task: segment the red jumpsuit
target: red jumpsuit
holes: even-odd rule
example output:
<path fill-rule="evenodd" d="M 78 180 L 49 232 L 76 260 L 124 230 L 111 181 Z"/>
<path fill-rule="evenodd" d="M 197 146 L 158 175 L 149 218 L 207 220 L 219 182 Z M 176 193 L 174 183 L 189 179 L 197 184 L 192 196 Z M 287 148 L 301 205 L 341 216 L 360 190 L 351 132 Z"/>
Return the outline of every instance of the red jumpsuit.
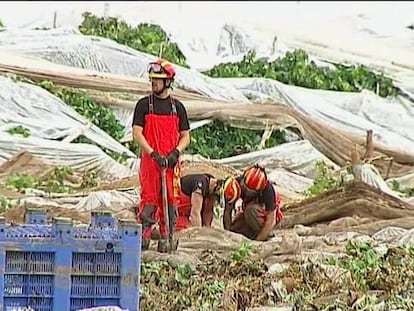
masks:
<path fill-rule="evenodd" d="M 180 231 L 187 228 L 191 227 L 191 223 L 190 218 L 192 205 L 191 204 L 191 197 L 185 194 L 181 191 L 179 203 L 178 208 L 178 216 L 177 220 L 176 231 Z M 210 227 L 213 219 L 213 209 L 215 200 L 214 197 L 206 197 L 208 198 L 203 198 L 203 202 L 201 214 L 202 226 L 206 226 Z"/>
<path fill-rule="evenodd" d="M 174 100 L 171 96 L 172 112 L 170 115 L 158 115 L 153 113 L 153 96 L 150 96 L 149 103 L 149 112 L 145 117 L 145 125 L 143 131 L 143 135 L 152 148 L 161 155 L 166 157 L 170 151 L 172 151 L 178 145 L 180 136 L 179 123 L 179 118 L 177 114 Z M 165 222 L 161 191 L 161 173 L 160 168 L 156 161 L 151 158 L 149 154 L 142 152 L 141 157 L 139 176 L 141 191 L 141 200 L 139 204 L 139 219 L 142 223 L 141 215 L 145 206 L 147 205 L 156 207 L 152 217 L 159 224 L 160 235 L 163 239 L 168 237 L 167 227 Z M 167 180 L 167 184 L 168 202 L 169 206 L 177 206 L 180 188 L 180 182 L 181 166 L 179 160 L 177 164 L 174 168 L 167 168 L 166 174 Z M 153 228 L 153 226 L 149 226 L 143 229 L 142 235 L 143 239 L 150 239 Z M 175 228 L 171 228 L 172 232 Z"/>

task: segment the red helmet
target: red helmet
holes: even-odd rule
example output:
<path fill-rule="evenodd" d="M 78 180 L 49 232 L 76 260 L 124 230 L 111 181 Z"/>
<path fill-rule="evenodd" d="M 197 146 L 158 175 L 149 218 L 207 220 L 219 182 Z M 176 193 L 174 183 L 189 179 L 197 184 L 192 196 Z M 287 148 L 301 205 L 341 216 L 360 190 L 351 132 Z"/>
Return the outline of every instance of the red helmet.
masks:
<path fill-rule="evenodd" d="M 173 82 L 175 75 L 175 71 L 171 63 L 167 61 L 162 59 L 158 59 L 157 61 L 150 63 L 149 67 L 148 72 L 150 78 L 167 79 L 172 80 Z"/>
<path fill-rule="evenodd" d="M 232 204 L 233 203 L 239 199 L 241 195 L 241 187 L 239 183 L 236 179 L 232 177 L 228 177 L 228 178 L 224 180 L 223 185 L 221 190 L 228 203 Z"/>
<path fill-rule="evenodd" d="M 264 168 L 258 165 L 248 168 L 243 174 L 243 180 L 246 187 L 252 190 L 260 192 L 264 190 L 268 183 L 267 176 L 265 172 Z"/>

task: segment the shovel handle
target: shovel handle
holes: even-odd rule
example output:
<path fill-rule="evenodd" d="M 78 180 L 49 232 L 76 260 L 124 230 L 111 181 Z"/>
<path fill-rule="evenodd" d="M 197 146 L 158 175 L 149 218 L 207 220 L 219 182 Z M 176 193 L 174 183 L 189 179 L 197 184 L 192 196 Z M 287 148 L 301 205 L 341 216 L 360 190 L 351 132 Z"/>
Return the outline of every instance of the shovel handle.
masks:
<path fill-rule="evenodd" d="M 162 196 L 162 200 L 163 206 L 162 206 L 164 214 L 164 219 L 167 229 L 168 238 L 170 238 L 171 232 L 169 215 L 168 210 L 168 202 L 166 176 L 166 172 L 167 168 L 162 168 L 161 171 L 161 180 Z"/>

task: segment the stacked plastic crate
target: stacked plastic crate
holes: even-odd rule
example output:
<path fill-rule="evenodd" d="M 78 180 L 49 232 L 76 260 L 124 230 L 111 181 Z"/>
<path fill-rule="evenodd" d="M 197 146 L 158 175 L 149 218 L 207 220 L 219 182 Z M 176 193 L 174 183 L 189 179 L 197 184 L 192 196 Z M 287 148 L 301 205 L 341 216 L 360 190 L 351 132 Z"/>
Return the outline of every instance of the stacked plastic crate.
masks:
<path fill-rule="evenodd" d="M 24 225 L 14 226 L 6 224 L 4 218 L 0 216 L 0 294 L 0 310 L 14 310 L 19 307 L 30 307 L 37 311 L 57 311 L 74 310 L 98 306 L 117 306 L 132 311 L 139 310 L 139 290 L 141 254 L 141 227 L 133 220 L 117 220 L 108 212 L 92 212 L 90 225 L 74 226 L 72 219 L 62 218 L 54 218 L 52 224 L 46 224 L 47 214 L 40 210 L 27 210 Z"/>

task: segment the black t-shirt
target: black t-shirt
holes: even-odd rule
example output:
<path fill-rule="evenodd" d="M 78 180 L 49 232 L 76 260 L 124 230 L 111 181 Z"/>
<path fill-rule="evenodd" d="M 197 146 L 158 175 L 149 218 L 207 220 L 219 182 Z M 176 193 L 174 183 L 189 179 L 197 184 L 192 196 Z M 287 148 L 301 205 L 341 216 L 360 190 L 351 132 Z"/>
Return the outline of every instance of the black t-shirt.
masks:
<path fill-rule="evenodd" d="M 172 100 L 170 96 L 164 99 L 157 98 L 156 96 L 150 95 L 140 99 L 136 104 L 134 113 L 133 122 L 132 126 L 136 125 L 144 127 L 145 123 L 145 117 L 149 112 L 149 100 L 150 96 L 152 96 L 153 108 L 153 113 L 159 115 L 167 115 L 172 114 L 173 110 L 172 104 Z M 185 108 L 183 104 L 175 98 L 173 100 L 176 108 L 176 112 L 179 118 L 179 131 L 185 131 L 190 129 L 187 113 Z"/>
<path fill-rule="evenodd" d="M 261 204 L 265 204 L 265 210 L 269 212 L 275 211 L 276 207 L 276 195 L 275 190 L 272 183 L 268 181 L 268 183 L 264 190 L 263 191 L 258 193 L 257 196 L 251 199 L 247 200 L 246 199 L 244 191 L 242 189 L 241 198 L 244 203 L 248 203 L 252 201 L 255 201 Z M 240 176 L 235 179 L 239 182 L 243 181 L 242 180 L 242 176 Z"/>
<path fill-rule="evenodd" d="M 189 174 L 181 178 L 181 189 L 184 194 L 188 196 L 191 196 L 193 192 L 199 189 L 201 190 L 203 198 L 205 198 L 209 196 L 209 190 L 210 180 L 212 176 L 208 174 Z"/>

